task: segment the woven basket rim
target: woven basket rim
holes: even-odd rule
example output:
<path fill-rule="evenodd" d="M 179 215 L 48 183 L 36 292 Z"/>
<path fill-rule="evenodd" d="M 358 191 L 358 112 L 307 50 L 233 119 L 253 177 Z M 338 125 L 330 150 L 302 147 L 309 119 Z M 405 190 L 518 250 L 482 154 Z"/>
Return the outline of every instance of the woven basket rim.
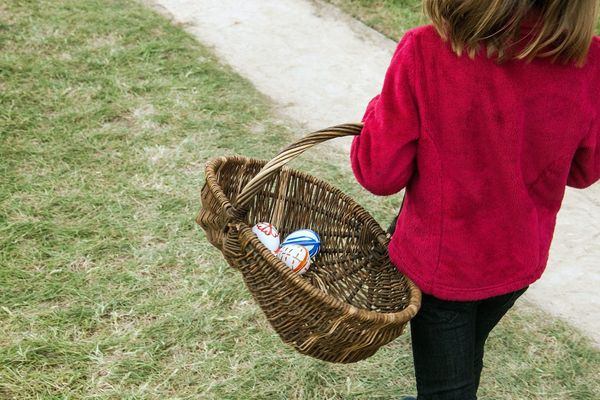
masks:
<path fill-rule="evenodd" d="M 240 236 L 249 241 L 254 249 L 273 266 L 285 275 L 288 282 L 305 292 L 310 297 L 315 298 L 321 302 L 327 303 L 334 308 L 338 309 L 343 313 L 364 322 L 375 322 L 379 324 L 383 324 L 404 323 L 410 320 L 414 314 L 412 312 L 412 306 L 416 307 L 415 301 L 416 297 L 420 298 L 420 293 L 413 282 L 407 276 L 406 278 L 409 286 L 410 298 L 409 304 L 402 311 L 394 312 L 381 312 L 364 309 L 345 302 L 317 288 L 306 279 L 301 278 L 301 276 L 292 272 L 285 264 L 268 250 L 253 233 L 251 227 L 242 221 L 238 225 L 241 229 L 239 230 Z"/>
<path fill-rule="evenodd" d="M 421 299 L 421 291 L 408 276 L 404 275 L 408 283 L 410 296 L 408 305 L 402 311 L 394 312 L 380 312 L 359 308 L 336 298 L 315 287 L 307 280 L 294 273 L 280 260 L 267 249 L 254 234 L 250 226 L 236 215 L 235 208 L 218 183 L 216 173 L 217 168 L 224 163 L 233 161 L 243 163 L 254 162 L 265 164 L 269 161 L 237 155 L 215 157 L 207 161 L 205 168 L 205 175 L 208 188 L 219 202 L 221 207 L 234 219 L 234 224 L 239 230 L 240 236 L 244 237 L 263 258 L 278 269 L 288 278 L 288 282 L 305 292 L 309 296 L 326 303 L 335 308 L 339 309 L 344 315 L 351 316 L 361 321 L 367 321 L 385 325 L 397 323 L 406 323 L 416 314 L 420 307 Z M 362 213 L 357 213 L 357 219 L 364 223 L 376 233 L 378 241 L 387 249 L 390 240 L 371 214 L 349 196 L 336 187 L 321 179 L 296 169 L 285 166 L 281 169 L 318 184 L 350 204 L 353 208 L 357 208 Z"/>

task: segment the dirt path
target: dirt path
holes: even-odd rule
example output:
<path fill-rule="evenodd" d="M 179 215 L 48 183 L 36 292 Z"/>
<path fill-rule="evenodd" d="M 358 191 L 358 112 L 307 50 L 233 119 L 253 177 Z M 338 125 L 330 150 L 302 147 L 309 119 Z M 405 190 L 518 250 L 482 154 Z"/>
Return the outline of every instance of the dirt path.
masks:
<path fill-rule="evenodd" d="M 327 4 L 301 0 L 255 0 L 251 1 L 235 0 L 151 0 L 164 8 L 202 42 L 212 48 L 218 56 L 255 85 L 259 91 L 271 97 L 278 108 L 284 115 L 300 123 L 306 131 L 315 130 L 341 123 L 359 121 L 367 103 L 380 88 L 384 74 L 395 48 L 395 43 Z M 347 139 L 342 145 L 350 145 Z"/>
<path fill-rule="evenodd" d="M 150 0 L 182 25 L 200 41 L 213 48 L 216 54 L 254 84 L 263 93 L 271 97 L 281 113 L 300 123 L 305 130 L 314 130 L 341 123 L 360 120 L 366 104 L 380 89 L 384 74 L 396 44 L 324 2 L 304 0 Z M 557 223 L 556 233 L 547 270 L 542 279 L 532 285 L 525 298 L 547 311 L 566 320 L 592 338 L 596 345 L 600 347 L 600 232 L 600 183 L 585 191 L 568 190 Z M 350 141 L 339 141 L 338 145 L 347 151 Z"/>

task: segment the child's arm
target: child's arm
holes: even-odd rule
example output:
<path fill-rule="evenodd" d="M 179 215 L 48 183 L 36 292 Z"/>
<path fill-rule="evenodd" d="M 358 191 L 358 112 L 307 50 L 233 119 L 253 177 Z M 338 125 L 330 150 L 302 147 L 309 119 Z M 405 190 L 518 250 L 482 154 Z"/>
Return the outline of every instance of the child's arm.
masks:
<path fill-rule="evenodd" d="M 351 151 L 351 161 L 354 174 L 358 182 L 368 190 L 377 195 L 389 195 L 399 192 L 407 185 L 415 169 L 414 161 L 420 129 L 418 110 L 414 96 L 413 68 L 414 64 L 414 40 L 410 31 L 399 43 L 386 74 L 381 93 L 370 102 L 363 117 L 364 127 L 360 135 L 353 140 Z"/>
<path fill-rule="evenodd" d="M 600 127 L 597 120 L 588 135 L 583 140 L 573 158 L 567 182 L 568 186 L 582 189 L 590 186 L 600 179 Z"/>

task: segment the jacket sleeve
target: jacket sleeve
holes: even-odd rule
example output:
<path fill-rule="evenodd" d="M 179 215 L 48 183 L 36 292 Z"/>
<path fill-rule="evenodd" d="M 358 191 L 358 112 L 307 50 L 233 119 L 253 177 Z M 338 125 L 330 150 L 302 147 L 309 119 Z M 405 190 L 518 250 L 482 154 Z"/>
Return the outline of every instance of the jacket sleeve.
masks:
<path fill-rule="evenodd" d="M 364 126 L 360 135 L 354 138 L 350 155 L 353 172 L 358 182 L 370 192 L 381 196 L 394 194 L 406 187 L 415 169 L 415 158 L 420 128 L 419 116 L 414 91 L 414 39 L 409 31 L 399 43 L 386 73 L 381 93 L 371 100 L 367 107 L 363 119 Z"/>
<path fill-rule="evenodd" d="M 567 185 L 572 187 L 581 189 L 589 187 L 600 179 L 600 125 L 598 119 L 591 127 L 590 133 L 583 139 L 574 155 L 568 177 Z"/>

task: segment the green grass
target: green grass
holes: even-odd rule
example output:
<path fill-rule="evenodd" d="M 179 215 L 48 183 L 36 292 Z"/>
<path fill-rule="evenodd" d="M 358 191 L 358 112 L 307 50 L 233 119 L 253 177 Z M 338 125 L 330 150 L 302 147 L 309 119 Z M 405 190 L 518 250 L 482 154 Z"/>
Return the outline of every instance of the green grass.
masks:
<path fill-rule="evenodd" d="M 422 0 L 325 0 L 339 7 L 349 14 L 357 18 L 367 25 L 382 33 L 397 42 L 407 30 L 420 25 L 428 24 L 429 20 L 424 15 L 422 11 Z M 600 19 L 597 26 L 597 33 L 600 33 Z"/>
<path fill-rule="evenodd" d="M 299 355 L 282 344 L 248 294 L 238 273 L 230 269 L 192 221 L 198 209 L 204 162 L 212 156 L 235 153 L 267 159 L 295 138 L 289 124 L 276 119 L 268 100 L 179 28 L 134 1 L 83 0 L 41 1 L 7 0 L 0 7 L 0 399 L 372 399 L 392 399 L 415 391 L 408 335 L 400 338 L 366 361 L 350 366 L 330 365 Z M 500 324 L 491 337 L 481 393 L 485 399 L 596 399 L 600 397 L 599 354 L 578 332 L 532 308 L 521 306 Z M 385 226 L 398 207 L 398 198 L 378 199 L 359 189 L 348 170 L 346 156 L 326 149 L 308 153 L 295 166 L 335 183 L 369 209 Z"/>
<path fill-rule="evenodd" d="M 398 41 L 406 31 L 414 27 L 428 23 L 422 12 L 422 0 L 326 0 L 374 29 L 395 40 Z"/>

